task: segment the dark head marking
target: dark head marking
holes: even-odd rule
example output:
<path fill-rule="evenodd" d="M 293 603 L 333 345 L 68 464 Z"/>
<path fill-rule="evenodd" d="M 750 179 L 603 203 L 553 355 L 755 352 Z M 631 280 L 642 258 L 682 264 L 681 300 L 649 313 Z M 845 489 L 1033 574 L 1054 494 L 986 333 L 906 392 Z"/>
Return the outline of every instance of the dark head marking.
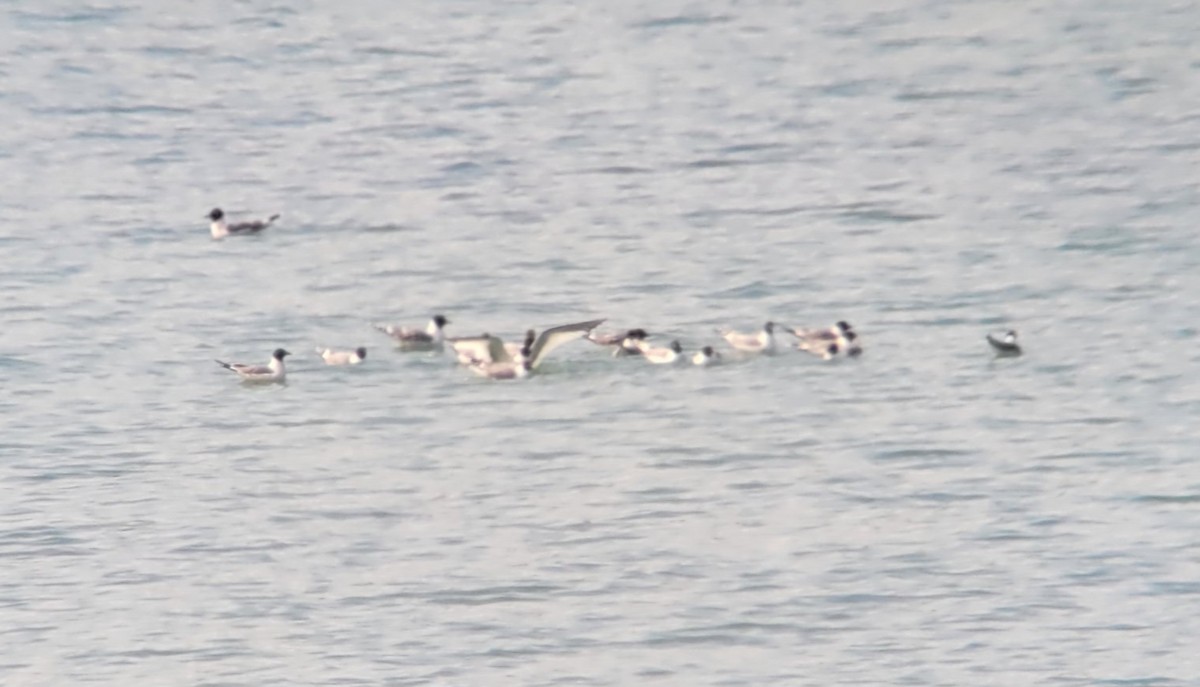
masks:
<path fill-rule="evenodd" d="M 835 355 L 839 352 L 839 348 L 837 344 L 830 344 L 827 350 L 830 355 Z"/>
<path fill-rule="evenodd" d="M 438 328 L 444 327 L 446 325 L 450 323 L 450 322 L 447 318 L 440 314 L 438 314 L 433 317 L 433 321 Z"/>
<path fill-rule="evenodd" d="M 706 346 L 702 348 L 702 352 L 705 356 L 712 357 L 714 354 L 714 349 L 710 346 Z"/>
<path fill-rule="evenodd" d="M 529 329 L 526 333 L 524 341 L 524 348 L 527 349 L 531 348 L 533 344 L 536 339 L 536 333 L 533 329 Z"/>
<path fill-rule="evenodd" d="M 680 343 L 677 339 L 670 344 L 670 349 L 677 353 L 682 353 L 682 348 Z"/>
<path fill-rule="evenodd" d="M 361 359 L 365 359 L 367 356 L 367 351 L 365 347 L 360 347 L 355 350 L 356 355 Z"/>
<path fill-rule="evenodd" d="M 289 352 L 281 348 L 275 350 L 273 354 L 273 358 L 277 360 L 282 361 L 284 357 L 285 357 L 291 354 Z"/>
<path fill-rule="evenodd" d="M 844 332 L 849 332 L 851 329 L 851 325 L 845 321 L 838 321 L 836 324 L 837 328 Z"/>
<path fill-rule="evenodd" d="M 852 331 L 845 331 L 844 336 L 847 340 L 852 342 L 857 339 L 857 334 Z"/>
<path fill-rule="evenodd" d="M 630 329 L 626 334 L 626 338 L 639 339 L 644 339 L 647 337 L 647 333 L 644 329 L 638 328 Z"/>
<path fill-rule="evenodd" d="M 218 221 L 223 218 L 224 214 L 220 208 L 213 208 L 207 217 L 213 221 Z"/>
<path fill-rule="evenodd" d="M 775 326 L 775 322 L 769 321 L 764 325 L 764 329 L 768 334 L 773 333 Z"/>

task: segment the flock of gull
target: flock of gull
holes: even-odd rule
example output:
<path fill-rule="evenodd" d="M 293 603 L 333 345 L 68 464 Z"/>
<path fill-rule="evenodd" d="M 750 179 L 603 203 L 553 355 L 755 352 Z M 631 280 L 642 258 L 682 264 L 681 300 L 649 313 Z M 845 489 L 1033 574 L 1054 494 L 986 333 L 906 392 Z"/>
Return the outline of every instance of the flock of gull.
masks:
<path fill-rule="evenodd" d="M 720 364 L 725 357 L 712 346 L 707 345 L 688 356 L 677 339 L 665 346 L 656 346 L 649 341 L 649 335 L 642 327 L 607 334 L 595 331 L 605 320 L 601 319 L 556 326 L 540 332 L 528 330 L 521 342 L 507 341 L 487 333 L 474 336 L 450 337 L 444 330 L 451 320 L 440 314 L 432 317 L 425 328 L 408 327 L 378 323 L 373 326 L 391 339 L 396 349 L 402 352 L 450 352 L 458 363 L 477 375 L 490 379 L 518 379 L 534 373 L 551 352 L 572 341 L 585 340 L 610 350 L 613 357 L 640 357 L 650 364 L 669 365 L 687 363 L 704 367 Z M 783 327 L 769 321 L 757 332 L 741 332 L 729 329 L 717 330 L 727 345 L 740 355 L 775 354 L 780 347 L 775 333 L 781 328 L 795 338 L 794 348 L 827 360 L 837 357 L 857 357 L 863 352 L 858 336 L 849 323 L 842 321 L 826 328 L 811 329 Z M 284 358 L 292 354 L 283 348 L 275 350 L 268 365 L 252 365 L 216 361 L 222 366 L 236 373 L 247 382 L 282 382 L 287 379 Z M 317 346 L 316 352 L 328 366 L 359 365 L 367 359 L 365 346 L 348 351 Z"/>
<path fill-rule="evenodd" d="M 677 339 L 661 347 L 650 343 L 647 331 L 639 327 L 611 333 L 597 333 L 595 329 L 606 320 L 601 319 L 556 326 L 538 333 L 529 329 L 521 342 L 507 341 L 486 333 L 474 336 L 448 337 L 444 328 L 451 323 L 443 314 L 433 315 L 425 329 L 375 323 L 375 328 L 390 338 L 397 349 L 406 352 L 451 352 L 459 364 L 481 377 L 492 379 L 511 379 L 522 378 L 534 373 L 550 353 L 565 344 L 578 340 L 586 340 L 611 350 L 614 357 L 637 356 L 652 364 L 671 365 L 687 362 L 703 367 L 720 364 L 724 359 L 721 353 L 709 344 L 687 356 Z M 841 357 L 857 358 L 863 351 L 861 339 L 850 324 L 844 320 L 823 328 L 786 327 L 767 321 L 759 331 L 741 332 L 725 328 L 716 331 L 736 355 L 773 355 L 781 348 L 775 332 L 782 330 L 794 337 L 793 348 L 825 360 Z M 285 357 L 292 354 L 279 347 L 265 366 L 215 361 L 250 383 L 277 383 L 286 381 Z M 263 220 L 229 223 L 221 209 L 215 208 L 207 215 L 213 238 L 257 234 L 272 224 L 280 215 Z M 359 365 L 367 359 L 367 350 L 363 346 L 349 351 L 319 347 L 315 350 L 327 366 Z M 999 336 L 988 334 L 986 340 L 999 356 L 1020 355 L 1015 331 L 1010 330 Z"/>

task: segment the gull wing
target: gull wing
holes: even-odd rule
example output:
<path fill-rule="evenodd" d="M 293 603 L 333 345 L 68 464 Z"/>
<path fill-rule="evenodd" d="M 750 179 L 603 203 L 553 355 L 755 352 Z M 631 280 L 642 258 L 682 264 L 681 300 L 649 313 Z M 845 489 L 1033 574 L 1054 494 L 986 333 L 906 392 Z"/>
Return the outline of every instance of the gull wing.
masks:
<path fill-rule="evenodd" d="M 604 319 L 595 320 L 553 327 L 542 332 L 535 341 L 530 351 L 530 367 L 536 370 L 542 359 L 555 349 L 567 343 L 584 337 L 593 329 L 605 321 Z"/>
<path fill-rule="evenodd" d="M 509 363 L 513 362 L 513 358 L 509 354 L 503 342 L 500 338 L 490 335 L 487 339 L 487 350 L 492 362 L 497 363 Z"/>
<path fill-rule="evenodd" d="M 488 334 L 468 337 L 459 337 L 447 339 L 447 343 L 457 356 L 461 358 L 475 360 L 484 360 L 489 354 L 489 342 L 491 338 Z"/>

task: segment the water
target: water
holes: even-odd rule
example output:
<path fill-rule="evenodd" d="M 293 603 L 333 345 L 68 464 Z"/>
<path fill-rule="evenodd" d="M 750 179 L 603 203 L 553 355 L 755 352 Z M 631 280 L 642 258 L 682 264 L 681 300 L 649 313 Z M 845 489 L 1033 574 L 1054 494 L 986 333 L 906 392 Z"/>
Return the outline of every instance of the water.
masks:
<path fill-rule="evenodd" d="M 99 684 L 212 685 L 1200 685 L 1195 605 L 1200 595 L 1197 345 L 1200 99 L 1196 4 L 1163 2 L 613 3 L 268 3 L 227 6 L 10 3 L 0 13 L 0 258 L 0 428 L 0 682 L 6 685 Z M 702 371 L 612 360 L 585 343 L 560 350 L 544 374 L 516 384 L 480 381 L 439 357 L 392 353 L 369 321 L 421 324 L 434 311 L 450 314 L 453 333 L 505 333 L 596 317 L 703 346 L 717 325 L 856 323 L 868 347 L 864 359 L 827 365 L 795 353 Z M 297 352 L 287 387 L 244 389 L 210 359 L 262 361 L 279 345 Z M 261 239 L 209 241 L 204 215 L 217 204 L 236 216 L 284 214 Z M 326 369 L 309 352 L 315 344 L 371 347 L 361 369 Z M 994 362 L 982 334 L 1008 326 L 1020 330 L 1028 355 Z"/>

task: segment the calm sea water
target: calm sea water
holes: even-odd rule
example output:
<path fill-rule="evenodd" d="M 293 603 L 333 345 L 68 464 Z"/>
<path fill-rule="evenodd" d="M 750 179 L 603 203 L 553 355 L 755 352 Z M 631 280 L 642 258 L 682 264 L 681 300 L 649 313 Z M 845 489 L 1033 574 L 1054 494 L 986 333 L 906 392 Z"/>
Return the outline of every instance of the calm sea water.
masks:
<path fill-rule="evenodd" d="M 1200 10 L 1194 2 L 538 2 L 249 2 L 231 4 L 6 3 L 0 11 L 0 486 L 0 683 L 7 685 L 1200 685 L 1200 470 L 1197 466 L 1200 178 Z M 396 354 L 369 322 L 423 323 L 435 311 L 452 317 L 451 333 L 516 333 L 597 316 L 699 347 L 722 325 L 856 323 L 868 348 L 862 360 L 828 364 L 794 353 L 699 371 L 611 359 L 584 342 L 560 350 L 542 375 L 515 384 L 480 381 L 440 356 Z M 296 352 L 287 386 L 246 389 L 210 359 L 263 361 L 277 345 Z M 238 216 L 284 214 L 262 238 L 212 242 L 203 215 L 217 205 Z M 362 368 L 326 369 L 310 351 L 317 344 L 371 348 Z M 1010 326 L 1022 332 L 1026 356 L 993 361 L 982 334 Z"/>

